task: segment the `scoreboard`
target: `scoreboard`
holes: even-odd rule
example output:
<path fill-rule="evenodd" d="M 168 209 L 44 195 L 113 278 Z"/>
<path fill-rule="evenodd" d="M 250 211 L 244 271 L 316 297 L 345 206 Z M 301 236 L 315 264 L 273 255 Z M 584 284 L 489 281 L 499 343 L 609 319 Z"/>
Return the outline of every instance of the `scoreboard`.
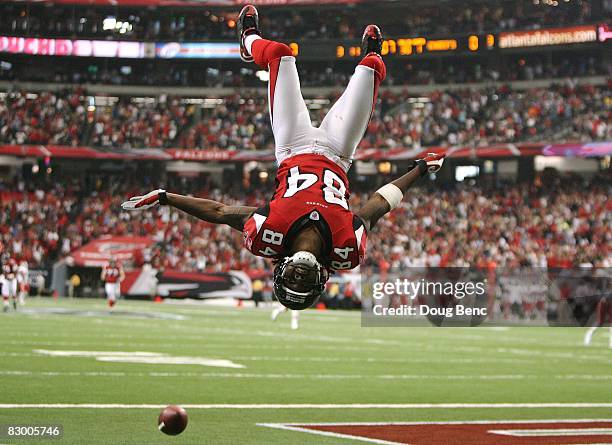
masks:
<path fill-rule="evenodd" d="M 585 25 L 580 26 L 523 31 L 514 31 L 497 33 L 471 34 L 438 38 L 432 38 L 424 36 L 414 36 L 388 39 L 383 42 L 382 55 L 387 56 L 409 57 L 430 55 L 475 54 L 492 50 L 501 50 L 540 47 L 546 47 L 579 44 L 603 42 L 608 39 L 602 38 L 608 28 L 604 25 Z M 331 50 L 328 43 L 325 45 L 314 42 L 308 49 L 304 48 L 302 55 L 306 57 L 327 58 L 332 57 L 337 59 L 356 58 L 361 56 L 361 47 L 354 42 L 338 41 Z"/>
<path fill-rule="evenodd" d="M 459 38 L 432 39 L 424 37 L 416 37 L 392 39 L 388 39 L 383 42 L 382 53 L 383 56 L 389 55 L 406 56 L 435 53 L 474 52 L 484 49 L 494 49 L 497 38 L 492 34 L 479 35 L 473 34 Z M 353 57 L 357 57 L 361 56 L 361 50 L 360 46 L 354 46 L 338 44 L 335 49 L 335 58 Z"/>

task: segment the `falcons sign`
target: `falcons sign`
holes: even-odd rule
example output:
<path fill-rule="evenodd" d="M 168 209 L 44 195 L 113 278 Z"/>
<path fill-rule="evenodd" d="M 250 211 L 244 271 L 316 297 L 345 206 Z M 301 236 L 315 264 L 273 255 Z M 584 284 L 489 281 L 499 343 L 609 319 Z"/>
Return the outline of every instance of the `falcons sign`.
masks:
<path fill-rule="evenodd" d="M 252 297 L 252 283 L 248 275 L 240 271 L 232 271 L 224 273 L 190 272 L 184 272 L 173 270 L 166 270 L 159 273 L 153 269 L 143 269 L 136 271 L 128 272 L 125 280 L 122 284 L 122 292 L 127 295 L 134 296 L 158 295 L 165 298 L 185 299 L 186 298 L 199 299 L 222 298 L 249 299 Z"/>

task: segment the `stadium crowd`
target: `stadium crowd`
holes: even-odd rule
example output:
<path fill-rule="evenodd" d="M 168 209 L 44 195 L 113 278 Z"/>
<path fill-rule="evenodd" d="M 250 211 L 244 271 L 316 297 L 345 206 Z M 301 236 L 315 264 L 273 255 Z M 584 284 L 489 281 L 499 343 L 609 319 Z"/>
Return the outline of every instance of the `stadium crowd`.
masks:
<path fill-rule="evenodd" d="M 52 144 L 73 146 L 83 143 L 83 134 L 87 118 L 86 107 L 82 90 L 77 88 L 53 93 L 46 93 L 34 94 L 25 92 L 13 93 L 0 93 L 0 142 L 15 144 Z"/>
<path fill-rule="evenodd" d="M 532 184 L 506 184 L 471 186 L 464 184 L 451 191 L 430 191 L 424 201 L 419 194 L 410 193 L 404 203 L 387 218 L 382 221 L 369 241 L 370 256 L 367 261 L 380 267 L 450 266 L 507 267 L 529 266 L 536 267 L 568 267 L 589 265 L 597 267 L 608 267 L 612 265 L 611 240 L 612 206 L 609 199 L 611 179 L 608 171 L 607 176 L 594 177 L 589 181 L 582 177 L 554 176 L 545 181 L 539 179 Z"/>
<path fill-rule="evenodd" d="M 164 148 L 173 147 L 203 149 L 272 149 L 273 141 L 268 115 L 267 97 L 260 92 L 249 93 L 249 100 L 238 94 L 218 98 L 213 107 L 193 103 L 184 99 L 162 95 L 156 98 L 121 98 L 113 104 L 90 107 L 94 98 L 78 88 L 51 93 L 8 92 L 0 103 L 0 143 L 25 144 L 86 145 L 122 148 Z M 366 136 L 361 143 L 361 147 L 389 148 L 430 146 L 479 145 L 502 142 L 577 140 L 611 140 L 612 127 L 609 123 L 612 110 L 612 98 L 609 87 L 578 86 L 568 83 L 549 88 L 514 91 L 505 86 L 483 90 L 436 91 L 422 98 L 415 98 L 407 91 L 400 93 L 382 91 Z M 337 98 L 336 94 L 323 98 L 322 106 L 311 110 L 313 123 L 317 125 Z"/>
<path fill-rule="evenodd" d="M 384 8 L 372 8 L 370 4 L 357 5 L 347 8 L 343 5 L 325 6 L 326 13 L 321 15 L 321 8 L 274 8 L 262 9 L 261 24 L 267 36 L 277 39 L 355 39 L 360 37 L 364 26 L 372 22 L 380 24 L 387 35 L 394 37 L 413 35 L 443 35 L 471 32 L 494 32 L 513 29 L 532 29 L 593 22 L 594 18 L 591 2 L 582 0 L 560 2 L 553 8 L 544 1 L 490 2 L 476 0 L 462 3 L 461 7 L 447 6 L 422 2 L 414 7 L 410 14 L 405 14 L 400 5 L 390 3 Z M 165 8 L 104 7 L 38 4 L 34 2 L 13 4 L 9 2 L 2 5 L 0 10 L 6 19 L 0 22 L 0 33 L 7 35 L 23 35 L 37 37 L 105 38 L 182 41 L 187 40 L 231 40 L 235 38 L 235 32 L 237 9 Z"/>
<path fill-rule="evenodd" d="M 193 117 L 192 108 L 187 106 L 178 99 L 162 96 L 157 100 L 144 101 L 136 103 L 124 98 L 111 106 L 102 107 L 93 119 L 93 126 L 89 143 L 94 146 L 105 147 L 136 147 L 159 148 L 169 147 L 178 142 L 178 137 L 180 130 L 190 127 L 193 123 Z"/>
<path fill-rule="evenodd" d="M 482 91 L 471 91 L 435 92 L 429 95 L 425 101 L 411 104 L 406 96 L 382 93 L 382 105 L 371 122 L 367 134 L 361 143 L 361 147 L 402 147 L 439 145 L 443 146 L 466 145 L 477 146 L 500 142 L 578 140 L 603 140 L 612 137 L 612 128 L 609 124 L 611 107 L 609 89 L 587 86 L 573 87 L 569 84 L 543 89 L 535 89 L 523 91 L 513 91 L 506 87 Z"/>
<path fill-rule="evenodd" d="M 554 176 L 522 184 L 463 183 L 450 190 L 428 187 L 408 193 L 403 203 L 378 225 L 369 236 L 366 264 L 386 269 L 419 266 L 516 266 L 565 267 L 584 265 L 612 267 L 612 232 L 611 177 L 609 172 L 589 180 L 585 177 Z M 48 266 L 58 259 L 69 257 L 75 249 L 103 235 L 131 235 L 153 237 L 155 246 L 126 266 L 140 266 L 146 261 L 158 267 L 188 271 L 264 270 L 266 265 L 263 259 L 250 255 L 242 246 L 242 234 L 225 226 L 212 226 L 166 206 L 137 214 L 123 211 L 119 207 L 125 197 L 141 193 L 152 186 L 136 177 L 111 180 L 100 176 L 89 189 L 75 179 L 50 183 L 43 188 L 18 180 L 0 183 L 0 243 L 5 251 L 28 261 L 31 267 Z M 231 192 L 203 186 L 195 195 L 233 204 L 260 206 L 267 200 L 262 191 L 247 193 L 235 185 Z M 195 190 L 189 182 L 173 182 L 167 189 L 178 191 Z M 369 195 L 357 192 L 351 198 L 352 208 L 357 208 Z"/>

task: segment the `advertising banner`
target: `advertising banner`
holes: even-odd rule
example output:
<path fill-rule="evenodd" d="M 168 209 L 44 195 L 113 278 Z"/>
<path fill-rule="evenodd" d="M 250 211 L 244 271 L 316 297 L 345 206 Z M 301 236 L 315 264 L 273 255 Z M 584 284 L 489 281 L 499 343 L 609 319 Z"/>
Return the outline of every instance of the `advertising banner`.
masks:
<path fill-rule="evenodd" d="M 247 274 L 241 271 L 232 271 L 219 273 L 211 272 L 186 272 L 175 270 L 168 270 L 158 271 L 154 269 L 144 267 L 140 269 L 126 273 L 126 279 L 121 285 L 122 293 L 128 297 L 157 296 L 164 298 L 183 299 L 187 298 L 194 299 L 228 298 L 245 299 L 250 299 L 252 295 L 251 280 Z"/>
<path fill-rule="evenodd" d="M 146 237 L 124 236 L 107 236 L 94 240 L 71 253 L 75 266 L 96 267 L 102 267 L 113 257 L 118 261 L 131 260 L 136 253 L 151 245 L 154 241 L 150 238 Z"/>
<path fill-rule="evenodd" d="M 168 42 L 166 43 L 156 43 L 155 48 L 156 57 L 168 59 L 180 58 L 199 59 L 240 59 L 239 43 L 192 43 L 186 42 L 182 43 L 176 42 Z"/>
<path fill-rule="evenodd" d="M 604 42 L 608 40 L 608 39 L 612 39 L 612 27 L 606 24 L 603 24 L 598 27 L 598 38 L 600 42 Z"/>
<path fill-rule="evenodd" d="M 498 42 L 499 48 L 505 49 L 512 48 L 519 48 L 541 46 L 562 45 L 593 42 L 597 42 L 597 34 L 596 27 L 592 25 L 581 26 L 523 31 L 503 32 L 499 34 Z"/>
<path fill-rule="evenodd" d="M 226 162 L 275 161 L 273 150 L 225 150 L 203 149 L 107 149 L 88 147 L 10 145 L 0 145 L 0 155 L 23 157 L 45 157 L 85 159 L 128 160 L 188 161 L 201 162 Z M 412 148 L 399 147 L 391 149 L 371 148 L 362 148 L 357 151 L 355 159 L 365 161 L 386 161 L 411 160 L 426 156 L 428 152 L 446 153 L 448 158 L 511 158 L 542 155 L 547 156 L 580 157 L 602 157 L 612 155 L 612 141 L 601 141 L 603 142 L 550 144 L 544 143 L 500 144 L 478 147 L 467 146 Z"/>
<path fill-rule="evenodd" d="M 0 52 L 15 54 L 59 56 L 135 58 L 144 58 L 145 44 L 141 42 L 94 40 L 78 40 L 60 39 L 32 38 L 8 36 L 0 36 Z"/>

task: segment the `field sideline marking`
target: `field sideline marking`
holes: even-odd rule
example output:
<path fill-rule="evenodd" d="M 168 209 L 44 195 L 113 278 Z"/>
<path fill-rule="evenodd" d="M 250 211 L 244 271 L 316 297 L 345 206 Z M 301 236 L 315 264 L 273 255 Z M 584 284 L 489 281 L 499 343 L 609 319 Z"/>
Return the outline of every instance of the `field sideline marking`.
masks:
<path fill-rule="evenodd" d="M 401 443 L 366 437 L 352 435 L 344 433 L 339 433 L 327 431 L 316 430 L 305 428 L 301 428 L 298 426 L 292 426 L 289 424 L 262 424 L 264 423 L 256 425 L 277 429 L 298 432 L 307 433 L 322 436 L 343 439 L 348 439 L 358 441 L 378 444 L 383 445 L 406 445 Z M 296 424 L 300 426 L 305 424 Z"/>
<path fill-rule="evenodd" d="M 518 423 L 522 424 L 555 423 L 581 423 L 604 422 L 611 422 L 612 419 L 545 419 L 539 420 L 535 419 L 523 420 L 519 419 L 511 420 L 505 419 L 503 420 L 472 420 L 450 421 L 400 421 L 396 422 L 392 421 L 388 422 L 317 422 L 303 423 L 299 422 L 291 423 L 258 423 L 259 426 L 268 426 L 272 427 L 278 425 L 307 426 L 390 426 L 397 425 L 402 426 L 406 425 L 410 426 L 417 425 L 451 425 L 474 424 L 514 424 Z"/>
<path fill-rule="evenodd" d="M 550 419 L 544 420 L 497 420 L 475 421 L 435 421 L 413 422 L 365 422 L 307 423 L 256 423 L 257 426 L 312 434 L 331 437 L 339 438 L 384 445 L 406 445 L 402 443 L 342 433 L 339 433 L 303 428 L 309 426 L 379 426 L 402 425 L 433 425 L 478 424 L 508 424 L 549 423 L 573 423 L 606 422 L 612 419 L 579 419 L 575 420 L 567 419 L 554 420 Z"/>
<path fill-rule="evenodd" d="M 539 356 L 544 358 L 561 360 L 574 359 L 588 360 L 606 363 L 612 363 L 610 359 L 600 354 L 587 354 L 580 352 L 579 354 L 571 352 L 565 353 L 550 353 L 537 351 Z M 0 340 L 0 345 L 33 345 L 38 347 L 43 346 L 79 346 L 95 344 L 96 340 L 92 339 L 91 341 L 74 342 L 62 341 L 19 341 L 15 340 L 5 341 Z M 294 348 L 296 345 L 266 345 L 247 343 L 240 344 L 232 344 L 233 347 L 251 350 L 255 349 L 270 350 L 286 350 Z M 511 348 L 498 348 L 496 352 L 515 355 L 530 356 L 534 354 L 535 350 Z M 147 343 L 136 343 L 114 342 L 113 346 L 124 347 L 150 348 L 154 344 L 153 339 Z M 356 346 L 347 345 L 342 348 L 347 351 L 357 351 L 362 352 L 366 350 L 381 351 L 372 344 Z M 337 347 L 333 346 L 310 344 L 301 344 L 299 348 L 304 349 L 329 350 L 337 351 Z M 475 346 L 459 346 L 453 348 L 453 352 L 480 352 L 484 348 Z M 437 347 L 426 347 L 415 349 L 418 352 L 437 352 L 444 348 L 435 346 Z M 227 348 L 227 343 L 214 343 L 205 345 L 208 348 Z M 167 349 L 172 348 L 183 347 L 185 344 L 171 343 L 164 343 L 163 348 Z M 128 338 L 136 338 L 133 336 L 128 336 Z M 201 344 L 201 337 L 196 337 L 199 339 Z M 59 337 L 70 337 L 68 335 Z M 193 339 L 197 338 L 192 336 Z"/>
<path fill-rule="evenodd" d="M 170 372 L 152 371 L 148 372 L 98 371 L 43 371 L 14 370 L 10 371 L 0 371 L 0 376 L 43 376 L 47 377 L 68 376 L 100 377 L 109 376 L 115 377 L 120 376 L 132 376 L 157 378 L 174 377 L 213 378 L 256 379 L 276 379 L 280 378 L 291 379 L 334 380 L 339 380 L 373 378 L 381 380 L 439 380 L 443 381 L 470 380 L 496 381 L 503 380 L 533 380 L 554 378 L 560 380 L 612 380 L 612 375 L 592 375 L 588 374 L 580 375 L 571 374 L 565 375 L 527 375 L 519 374 L 501 375 L 497 374 L 487 375 L 466 375 L 460 374 L 454 375 L 392 374 L 377 374 L 373 375 L 357 374 L 277 374 L 263 373 L 265 374 L 238 372 L 234 373 L 226 372 Z"/>
<path fill-rule="evenodd" d="M 369 403 L 371 404 L 185 404 L 181 406 L 186 409 L 376 409 L 464 409 L 495 408 L 501 409 L 510 408 L 612 408 L 612 403 L 469 403 L 409 404 Z M 30 408 L 63 409 L 77 408 L 88 409 L 156 409 L 165 408 L 167 404 L 97 404 L 93 403 L 71 404 L 52 404 L 0 404 L 0 409 L 25 409 Z"/>
<path fill-rule="evenodd" d="M 540 363 L 536 360 L 523 359 L 483 358 L 396 358 L 372 358 L 364 359 L 357 357 L 346 357 L 342 358 L 334 357 L 320 357 L 316 356 L 300 357 L 276 356 L 248 355 L 237 355 L 225 358 L 229 360 L 268 361 L 297 362 L 349 362 L 377 364 L 382 363 L 450 363 L 518 363 L 533 364 Z M 40 354 L 25 352 L 0 352 L 0 357 L 40 357 Z M 108 352 L 108 354 L 114 354 L 117 352 Z"/>
<path fill-rule="evenodd" d="M 489 430 L 488 433 L 506 436 L 517 437 L 525 437 L 529 438 L 534 437 L 541 437 L 543 436 L 548 437 L 553 436 L 557 437 L 562 436 L 584 436 L 601 435 L 612 436 L 612 428 L 584 428 L 574 429 L 570 428 L 566 429 L 556 429 L 529 429 L 525 430 L 517 429 L 495 430 Z"/>

